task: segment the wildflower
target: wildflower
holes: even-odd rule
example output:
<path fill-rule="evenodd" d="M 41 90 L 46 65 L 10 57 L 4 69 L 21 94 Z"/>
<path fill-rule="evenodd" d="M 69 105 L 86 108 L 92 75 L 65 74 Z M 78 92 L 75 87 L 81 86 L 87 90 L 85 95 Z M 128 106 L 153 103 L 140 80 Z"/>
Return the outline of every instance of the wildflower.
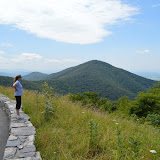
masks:
<path fill-rule="evenodd" d="M 150 150 L 151 153 L 158 153 L 154 150 Z"/>
<path fill-rule="evenodd" d="M 138 118 L 137 121 L 139 120 Z"/>
<path fill-rule="evenodd" d="M 112 120 L 115 121 L 117 120 Z"/>
<path fill-rule="evenodd" d="M 115 124 L 118 125 L 118 123 Z"/>
<path fill-rule="evenodd" d="M 86 112 L 81 112 L 84 113 Z"/>

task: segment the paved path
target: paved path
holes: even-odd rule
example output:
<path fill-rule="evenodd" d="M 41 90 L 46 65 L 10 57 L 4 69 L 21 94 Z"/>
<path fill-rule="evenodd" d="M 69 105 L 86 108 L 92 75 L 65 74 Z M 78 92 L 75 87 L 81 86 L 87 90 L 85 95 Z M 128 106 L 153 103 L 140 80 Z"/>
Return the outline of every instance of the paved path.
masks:
<path fill-rule="evenodd" d="M 6 144 L 9 134 L 9 118 L 8 120 L 7 115 L 6 113 L 0 105 L 0 160 L 2 160 Z"/>

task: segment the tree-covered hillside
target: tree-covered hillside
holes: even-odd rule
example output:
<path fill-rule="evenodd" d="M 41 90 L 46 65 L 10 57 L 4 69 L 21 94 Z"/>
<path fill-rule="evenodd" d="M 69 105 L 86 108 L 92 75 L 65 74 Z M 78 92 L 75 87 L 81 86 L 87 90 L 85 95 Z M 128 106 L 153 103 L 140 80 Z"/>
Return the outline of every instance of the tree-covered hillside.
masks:
<path fill-rule="evenodd" d="M 46 80 L 36 81 L 27 81 L 23 80 L 22 83 L 25 89 L 34 89 L 38 90 L 42 87 L 42 83 L 45 81 L 51 86 L 55 89 L 56 92 L 61 94 L 74 93 L 72 94 L 87 92 L 96 92 L 98 93 L 100 97 L 105 97 L 112 100 L 115 100 L 119 98 L 124 96 L 128 96 L 131 100 L 132 99 L 137 96 L 138 92 L 142 91 L 146 91 L 149 87 L 154 86 L 152 85 L 158 82 L 156 81 L 150 80 L 136 75 L 134 74 L 119 68 L 117 68 L 107 63 L 100 61 L 94 60 L 79 65 L 74 67 L 69 68 L 60 72 L 48 75 L 47 76 L 43 75 L 43 79 L 47 79 Z M 13 78 L 9 78 L 0 76 L 0 85 L 8 86 L 12 86 L 13 80 Z M 37 75 L 33 73 L 31 78 L 35 79 Z M 39 77 L 40 80 L 42 77 L 41 75 L 41 78 Z"/>
<path fill-rule="evenodd" d="M 117 68 L 107 63 L 101 61 L 93 60 L 77 66 L 64 70 L 64 71 L 49 75 L 47 82 L 52 86 L 56 85 L 55 86 L 56 91 L 59 90 L 59 92 L 64 93 L 75 93 L 79 92 L 82 93 L 87 91 L 92 92 L 97 92 L 102 97 L 106 97 L 113 100 L 117 99 L 120 97 L 124 96 L 128 96 L 129 98 L 133 98 L 141 91 L 145 91 L 155 83 L 157 82 L 152 80 L 151 80 L 141 77 L 129 72 L 122 69 Z"/>
<path fill-rule="evenodd" d="M 23 75 L 23 79 L 31 81 L 35 81 L 44 80 L 45 78 L 46 76 L 47 78 L 47 74 L 46 74 L 39 72 L 33 72 L 31 73 L 24 76 Z"/>

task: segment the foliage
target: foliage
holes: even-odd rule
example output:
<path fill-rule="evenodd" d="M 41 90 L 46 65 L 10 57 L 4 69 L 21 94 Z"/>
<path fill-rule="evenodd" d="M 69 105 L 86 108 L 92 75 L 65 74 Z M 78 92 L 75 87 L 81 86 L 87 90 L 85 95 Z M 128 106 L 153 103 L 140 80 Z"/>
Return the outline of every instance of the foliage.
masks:
<path fill-rule="evenodd" d="M 147 93 L 142 92 L 138 94 L 138 96 L 135 101 L 133 105 L 130 109 L 130 114 L 135 114 L 140 117 L 147 117 L 148 114 L 159 114 L 160 112 L 160 87 L 159 83 L 155 85 L 154 86 L 154 87 L 150 89 L 149 89 Z"/>
<path fill-rule="evenodd" d="M 117 145 L 118 149 L 117 159 L 123 159 L 125 156 L 123 147 L 124 143 L 124 137 L 125 136 L 121 135 L 121 131 L 118 125 L 118 122 L 116 125 L 117 141 Z"/>
<path fill-rule="evenodd" d="M 82 102 L 82 105 L 85 105 L 91 107 L 95 107 L 100 108 L 105 111 L 108 111 L 110 113 L 118 109 L 119 107 L 119 102 L 117 101 L 111 101 L 106 98 L 99 98 L 99 97 L 98 93 L 90 92 L 92 93 L 88 92 L 84 92 L 84 94 L 81 94 L 79 93 L 75 95 L 74 94 L 70 94 L 70 96 L 69 96 L 71 101 L 75 102 L 78 101 Z"/>
<path fill-rule="evenodd" d="M 149 121 L 150 124 L 156 126 L 160 126 L 160 115 L 158 114 L 148 114 L 147 119 L 146 117 L 147 121 Z"/>
<path fill-rule="evenodd" d="M 138 158 L 138 154 L 143 150 L 139 147 L 143 144 L 139 141 L 139 138 L 141 137 L 139 137 L 133 136 L 135 137 L 130 137 L 130 142 L 129 140 L 130 146 L 129 150 L 130 150 L 132 154 L 132 159 L 134 159 L 132 160 L 137 159 L 137 160 L 141 158 Z"/>
<path fill-rule="evenodd" d="M 45 120 L 48 121 L 51 116 L 54 115 L 55 109 L 55 102 L 53 102 L 53 88 L 49 87 L 47 83 L 45 82 L 43 85 L 43 92 L 45 96 L 45 111 L 44 109 L 45 116 Z"/>
<path fill-rule="evenodd" d="M 96 156 L 94 155 L 98 152 L 99 144 L 98 145 L 99 141 L 98 131 L 97 122 L 92 120 L 90 121 L 89 122 L 89 126 L 90 132 L 89 137 L 90 135 L 89 148 L 89 154 L 91 154 L 92 156 Z"/>
<path fill-rule="evenodd" d="M 48 75 L 40 72 L 33 72 L 31 73 L 30 73 L 24 76 L 23 77 L 24 80 L 33 81 L 45 80 L 45 79 L 47 76 Z"/>
<path fill-rule="evenodd" d="M 120 134 L 125 137 L 123 143 L 124 159 L 129 160 L 133 155 L 129 148 L 133 146 L 128 144 L 130 137 L 140 137 L 138 141 L 144 144 L 139 147 L 144 150 L 138 153 L 138 158 L 142 159 L 149 160 L 159 159 L 160 148 L 159 147 L 160 136 L 160 132 L 152 126 L 148 126 L 147 124 L 140 124 L 136 122 L 129 119 L 123 118 L 123 120 L 119 114 L 115 116 L 115 112 L 108 114 L 108 113 L 93 111 L 83 106 L 79 103 L 74 103 L 69 100 L 69 96 L 62 96 L 60 97 L 54 96 L 54 100 L 56 104 L 56 112 L 55 116 L 48 121 L 44 121 L 44 115 L 40 113 L 44 110 L 45 96 L 41 93 L 38 94 L 38 100 L 39 104 L 37 109 L 36 98 L 36 94 L 32 91 L 24 90 L 24 93 L 22 97 L 23 111 L 30 116 L 31 121 L 36 129 L 36 143 L 35 143 L 37 151 L 40 151 L 43 160 L 51 160 L 60 159 L 64 160 L 79 159 L 87 159 L 89 148 L 89 143 L 90 139 L 88 122 L 92 119 L 98 123 L 98 134 L 99 138 L 98 143 L 101 152 L 98 152 L 95 156 L 89 159 L 98 160 L 96 159 L 112 160 L 116 159 L 114 151 L 118 149 L 117 142 L 117 135 L 115 129 L 114 131 L 115 124 L 113 124 L 113 120 L 118 121 L 121 132 Z M 15 99 L 14 94 L 13 88 L 5 87 L 0 86 L 0 93 L 5 95 L 12 99 Z M 150 153 L 150 150 L 156 150 L 157 157 L 155 157 L 155 154 Z M 117 112 L 117 110 L 114 111 Z"/>
<path fill-rule="evenodd" d="M 157 82 L 152 80 L 151 80 L 141 77 L 129 72 L 115 67 L 107 63 L 99 61 L 93 60 L 77 66 L 70 68 L 67 69 L 60 72 L 51 74 L 47 76 L 35 73 L 30 75 L 32 75 L 29 79 L 34 78 L 31 80 L 36 80 L 42 77 L 41 81 L 22 81 L 23 86 L 25 89 L 40 90 L 41 86 L 45 81 L 47 82 L 49 86 L 53 87 L 54 85 L 54 91 L 57 93 L 62 94 L 66 94 L 70 93 L 75 94 L 79 93 L 81 94 L 85 92 L 94 92 L 99 94 L 99 97 L 104 97 L 110 100 L 116 100 L 121 97 L 126 96 L 133 100 L 140 91 L 145 91 L 154 84 Z M 13 80 L 12 78 L 6 77 L 0 77 L 0 85 L 8 86 L 12 86 Z"/>

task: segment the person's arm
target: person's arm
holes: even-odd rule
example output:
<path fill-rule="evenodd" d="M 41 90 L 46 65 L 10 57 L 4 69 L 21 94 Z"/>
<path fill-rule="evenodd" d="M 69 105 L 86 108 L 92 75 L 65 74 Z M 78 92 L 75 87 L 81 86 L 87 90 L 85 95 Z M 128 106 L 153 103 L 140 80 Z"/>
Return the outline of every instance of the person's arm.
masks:
<path fill-rule="evenodd" d="M 13 85 L 14 90 L 17 91 L 16 84 L 15 82 Z"/>

